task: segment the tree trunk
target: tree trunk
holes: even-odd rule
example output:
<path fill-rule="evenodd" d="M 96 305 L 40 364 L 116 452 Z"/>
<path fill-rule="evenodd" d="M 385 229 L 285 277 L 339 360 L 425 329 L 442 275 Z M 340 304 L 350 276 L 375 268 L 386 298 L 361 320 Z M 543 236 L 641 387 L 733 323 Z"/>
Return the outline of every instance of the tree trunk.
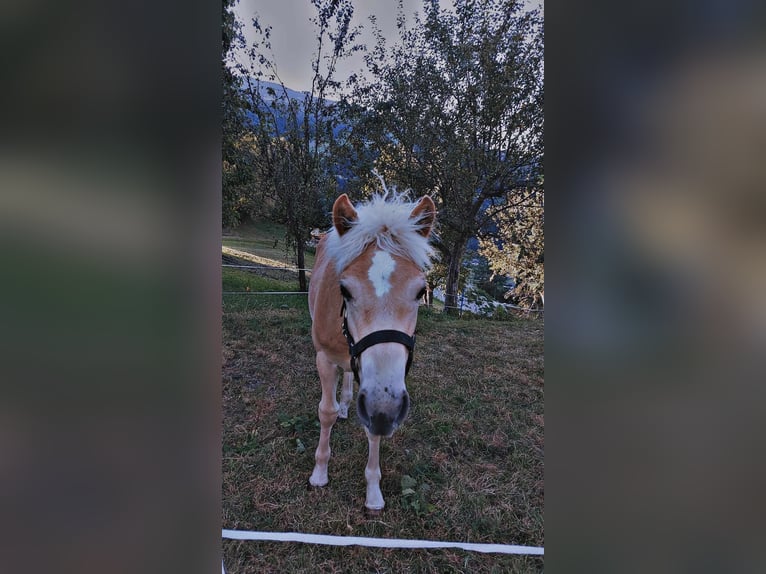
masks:
<path fill-rule="evenodd" d="M 460 270 L 467 240 L 462 239 L 455 243 L 449 253 L 448 268 L 446 279 L 445 300 L 445 304 L 444 313 L 458 313 L 458 297 Z"/>
<path fill-rule="evenodd" d="M 305 269 L 305 242 L 301 239 L 299 239 L 296 244 L 297 266 L 299 270 L 298 272 L 299 288 L 300 291 L 308 291 L 307 279 Z"/>

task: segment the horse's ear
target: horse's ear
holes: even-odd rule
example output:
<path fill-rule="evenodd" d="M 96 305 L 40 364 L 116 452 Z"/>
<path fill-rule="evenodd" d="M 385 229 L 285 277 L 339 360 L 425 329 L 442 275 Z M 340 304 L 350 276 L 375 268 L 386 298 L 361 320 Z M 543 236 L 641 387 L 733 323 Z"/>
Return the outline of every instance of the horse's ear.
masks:
<path fill-rule="evenodd" d="M 358 217 L 357 213 L 346 194 L 344 193 L 335 200 L 332 212 L 333 224 L 337 231 L 339 236 L 341 236 L 351 229 L 352 224 Z"/>
<path fill-rule="evenodd" d="M 436 207 L 430 196 L 424 196 L 410 214 L 410 218 L 416 220 L 422 227 L 417 231 L 425 237 L 429 236 L 435 221 L 436 213 Z"/>

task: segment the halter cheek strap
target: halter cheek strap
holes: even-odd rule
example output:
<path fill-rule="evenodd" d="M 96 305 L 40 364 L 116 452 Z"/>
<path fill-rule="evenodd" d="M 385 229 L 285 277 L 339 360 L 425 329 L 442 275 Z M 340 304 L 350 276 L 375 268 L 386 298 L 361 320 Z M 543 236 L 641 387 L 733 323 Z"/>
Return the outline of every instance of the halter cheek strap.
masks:
<path fill-rule="evenodd" d="M 408 373 L 412 363 L 415 340 L 415 335 L 411 336 L 401 331 L 393 330 L 382 330 L 371 333 L 364 337 L 356 344 L 348 328 L 346 301 L 344 299 L 341 309 L 341 316 L 343 317 L 342 328 L 343 334 L 348 342 L 351 366 L 354 376 L 356 382 L 359 383 L 359 358 L 362 352 L 372 346 L 380 343 L 393 342 L 403 344 L 408 350 L 408 357 L 405 372 L 405 377 Z"/>

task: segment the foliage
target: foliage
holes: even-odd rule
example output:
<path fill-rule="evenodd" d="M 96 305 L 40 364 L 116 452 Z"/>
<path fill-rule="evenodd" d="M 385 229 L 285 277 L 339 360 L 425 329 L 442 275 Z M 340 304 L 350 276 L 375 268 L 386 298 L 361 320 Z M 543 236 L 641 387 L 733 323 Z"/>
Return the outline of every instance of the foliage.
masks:
<path fill-rule="evenodd" d="M 319 421 L 315 418 L 310 418 L 306 415 L 299 415 L 291 416 L 285 413 L 278 413 L 278 420 L 281 427 L 285 429 L 289 429 L 291 433 L 301 434 L 310 427 L 319 428 Z"/>
<path fill-rule="evenodd" d="M 431 487 L 426 483 L 422 483 L 418 486 L 417 480 L 406 474 L 402 476 L 400 483 L 401 485 L 401 503 L 403 508 L 412 510 L 418 517 L 427 514 L 436 510 L 435 506 L 427 502 L 427 495 Z"/>
<path fill-rule="evenodd" d="M 399 40 L 392 48 L 376 27 L 377 45 L 364 57 L 372 80 L 357 82 L 353 98 L 358 107 L 368 111 L 360 120 L 360 137 L 373 142 L 380 152 L 377 168 L 387 178 L 419 193 L 432 193 L 439 209 L 439 239 L 436 243 L 446 267 L 447 306 L 454 305 L 459 283 L 460 269 L 468 240 L 489 225 L 493 205 L 523 201 L 530 194 L 529 185 L 541 169 L 543 149 L 543 44 L 542 21 L 537 11 L 525 11 L 517 0 L 493 0 L 479 3 L 469 0 L 456 0 L 454 11 L 442 9 L 437 0 L 424 0 L 424 17 L 417 17 L 409 28 L 400 1 L 398 22 Z"/>
<path fill-rule="evenodd" d="M 261 207 L 267 207 L 271 217 L 286 226 L 287 246 L 295 251 L 299 273 L 300 290 L 306 290 L 305 257 L 306 244 L 314 227 L 325 225 L 329 199 L 336 194 L 335 159 L 338 144 L 335 140 L 339 122 L 336 105 L 327 98 L 341 87 L 335 76 L 338 61 L 362 47 L 354 43 L 360 30 L 351 26 L 353 7 L 351 0 L 310 0 L 317 13 L 311 20 L 315 27 L 317 47 L 311 63 L 311 87 L 300 100 L 292 97 L 279 75 L 271 46 L 271 27 L 262 26 L 257 17 L 252 22 L 257 37 L 248 48 L 249 64 L 237 67 L 246 88 L 249 110 L 253 115 L 253 165 Z"/>
<path fill-rule="evenodd" d="M 493 270 L 484 254 L 478 253 L 474 258 L 475 263 L 473 265 L 471 271 L 473 283 L 476 287 L 485 293 L 490 300 L 499 301 L 504 301 L 504 296 L 510 286 L 513 282 L 510 278 L 503 274 L 498 273 Z"/>
<path fill-rule="evenodd" d="M 233 72 L 233 49 L 243 41 L 241 27 L 232 10 L 238 0 L 222 0 L 222 43 L 221 54 L 222 76 L 222 223 L 224 227 L 237 226 L 248 206 L 251 188 L 253 183 L 252 156 L 244 139 L 246 135 L 246 124 L 243 100 L 238 79 Z"/>
<path fill-rule="evenodd" d="M 523 306 L 531 307 L 543 302 L 541 296 L 544 291 L 544 199 L 541 179 L 541 183 L 529 201 L 498 211 L 494 217 L 498 228 L 494 236 L 479 239 L 482 253 L 489 260 L 491 269 L 496 273 L 513 276 L 516 284 L 514 288 L 506 293 L 506 297 Z"/>
<path fill-rule="evenodd" d="M 311 228 L 326 226 L 332 199 L 342 190 L 361 198 L 379 187 L 372 173 L 375 168 L 389 183 L 433 196 L 439 211 L 436 244 L 442 258 L 429 276 L 429 285 L 444 284 L 447 309 L 455 304 L 465 282 L 466 247 L 471 237 L 480 236 L 482 253 L 492 260 L 492 277 L 474 277 L 475 284 L 496 297 L 502 288 L 500 274 L 510 274 L 518 281 L 512 296 L 517 302 L 531 302 L 543 288 L 541 179 L 543 166 L 543 32 L 541 16 L 516 0 L 454 1 L 454 9 L 442 9 L 438 0 L 423 0 L 423 15 L 407 20 L 401 0 L 398 7 L 398 38 L 389 44 L 371 17 L 376 42 L 369 51 L 357 43 L 359 29 L 351 25 L 354 10 L 352 0 L 313 0 L 316 49 L 311 61 L 311 88 L 296 98 L 280 78 L 271 47 L 271 28 L 254 19 L 255 42 L 245 47 L 240 25 L 230 11 L 236 0 L 223 1 L 222 63 L 224 68 L 223 125 L 223 225 L 237 225 L 245 215 L 262 215 L 284 224 L 287 248 L 295 252 L 297 266 L 303 269 Z M 349 77 L 345 96 L 336 72 L 338 61 L 363 49 L 368 78 Z M 231 47 L 246 48 L 248 63 L 234 64 Z M 299 289 L 306 290 L 306 275 L 300 272 Z M 246 126 L 245 110 L 252 121 Z"/>

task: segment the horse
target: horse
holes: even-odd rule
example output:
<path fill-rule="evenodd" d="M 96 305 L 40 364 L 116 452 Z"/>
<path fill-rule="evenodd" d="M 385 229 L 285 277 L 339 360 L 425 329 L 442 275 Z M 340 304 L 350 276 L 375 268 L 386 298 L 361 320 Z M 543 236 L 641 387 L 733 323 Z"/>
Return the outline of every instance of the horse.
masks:
<path fill-rule="evenodd" d="M 411 404 L 404 381 L 412 361 L 419 303 L 426 289 L 425 272 L 434 253 L 428 239 L 435 223 L 436 209 L 432 199 L 425 195 L 417 202 L 408 202 L 403 195 L 375 194 L 369 202 L 354 206 L 345 192 L 337 198 L 332 209 L 332 229 L 322 237 L 317 246 L 308 295 L 316 362 L 322 391 L 318 409 L 320 436 L 315 455 L 315 466 L 308 482 L 314 487 L 327 486 L 331 430 L 338 417 L 347 418 L 355 381 L 360 385 L 355 410 L 368 438 L 369 454 L 365 470 L 366 488 L 365 507 L 371 511 L 381 511 L 385 503 L 380 487 L 379 446 L 382 437 L 391 437 L 407 416 Z M 339 366 L 344 373 L 340 404 L 336 399 Z"/>

